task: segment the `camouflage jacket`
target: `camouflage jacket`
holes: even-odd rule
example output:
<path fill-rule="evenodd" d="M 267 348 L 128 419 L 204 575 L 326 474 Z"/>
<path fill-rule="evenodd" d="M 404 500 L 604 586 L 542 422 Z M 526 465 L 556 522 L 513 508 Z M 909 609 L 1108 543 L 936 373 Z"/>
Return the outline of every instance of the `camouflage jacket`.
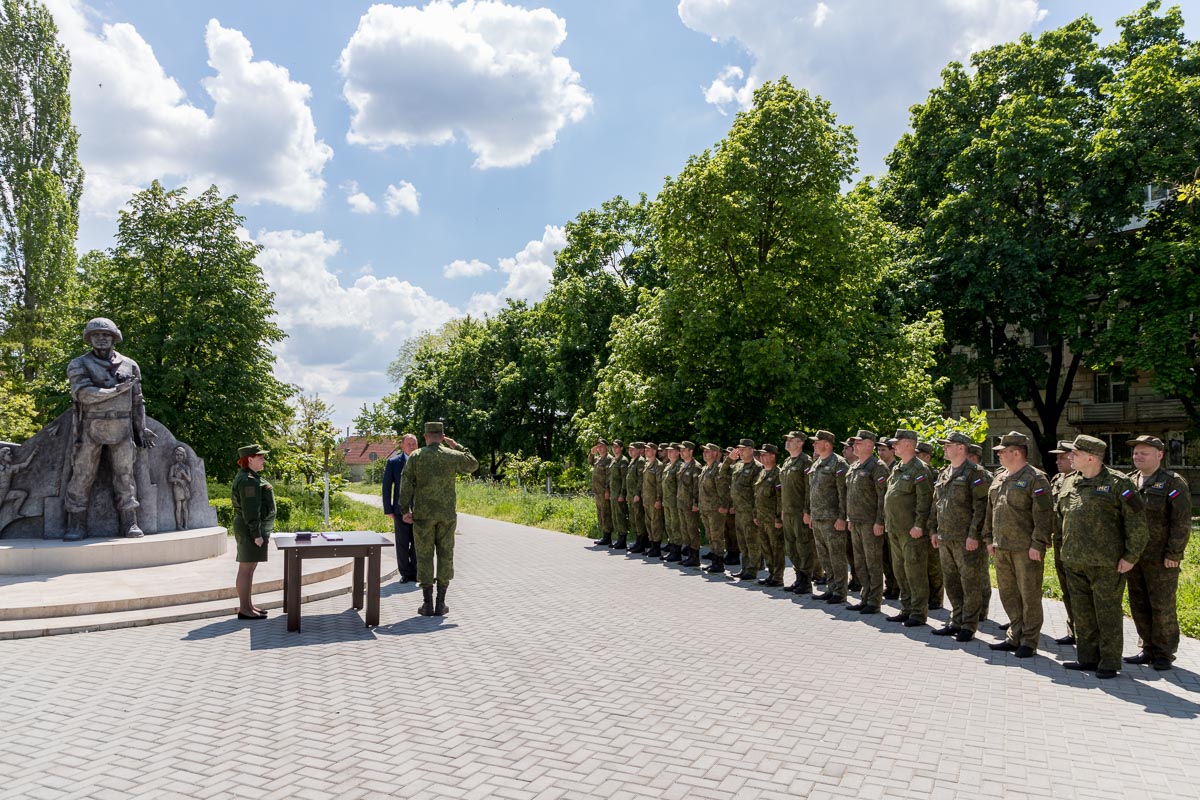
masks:
<path fill-rule="evenodd" d="M 647 508 L 652 508 L 656 502 L 661 502 L 662 496 L 661 480 L 665 464 L 657 459 L 653 459 L 648 461 L 644 471 L 641 492 L 642 503 Z"/>
<path fill-rule="evenodd" d="M 1052 497 L 1048 479 L 1043 471 L 1027 463 L 1020 470 L 1011 474 L 1004 468 L 997 471 L 989 488 L 988 506 L 984 522 L 984 541 L 1002 550 L 1017 551 L 1036 549 L 1044 553 L 1051 540 L 1054 525 Z"/>
<path fill-rule="evenodd" d="M 612 459 L 608 454 L 601 456 L 589 455 L 589 462 L 592 466 L 591 483 L 591 490 L 598 497 L 603 498 L 604 493 L 608 491 L 609 471 Z"/>
<path fill-rule="evenodd" d="M 699 480 L 698 503 L 700 511 L 705 512 L 716 511 L 721 506 L 719 482 L 720 462 L 703 465 Z"/>
<path fill-rule="evenodd" d="M 612 500 L 616 500 L 625 496 L 625 477 L 629 467 L 629 458 L 623 454 L 618 458 L 612 458 L 609 470 L 609 483 L 608 490 Z"/>
<path fill-rule="evenodd" d="M 732 476 L 735 463 L 731 463 L 728 459 L 723 459 L 720 464 L 720 468 L 718 472 L 718 489 L 719 507 L 727 508 L 727 512 L 732 510 Z"/>
<path fill-rule="evenodd" d="M 768 470 L 764 468 L 757 477 L 754 486 L 755 507 L 754 514 L 755 521 L 761 526 L 768 527 L 773 526 L 776 521 L 782 521 L 781 485 L 780 481 L 781 471 L 779 467 L 775 466 Z"/>
<path fill-rule="evenodd" d="M 802 514 L 807 504 L 809 484 L 808 471 L 811 465 L 811 459 L 805 452 L 799 455 L 787 458 L 780 467 L 781 501 L 783 509 L 788 513 Z"/>
<path fill-rule="evenodd" d="M 954 541 L 963 541 L 970 539 L 982 540 L 983 521 L 986 515 L 990 482 L 984 469 L 968 460 L 956 469 L 949 464 L 942 469 L 935 482 L 929 531 L 943 539 Z"/>
<path fill-rule="evenodd" d="M 424 446 L 413 452 L 409 457 L 401 478 L 400 497 L 400 509 L 412 507 L 414 520 L 452 520 L 456 518 L 456 498 L 455 475 L 468 474 L 478 470 L 478 462 L 468 449 L 460 445 L 458 450 L 439 443 Z"/>
<path fill-rule="evenodd" d="M 1136 469 L 1128 475 L 1138 487 L 1145 505 L 1145 511 L 1149 532 L 1149 539 L 1142 556 L 1160 562 L 1165 559 L 1182 561 L 1190 537 L 1191 527 L 1191 503 L 1189 486 L 1180 474 L 1161 468 L 1148 478 L 1143 478 Z"/>
<path fill-rule="evenodd" d="M 913 527 L 927 531 L 933 493 L 932 489 L 933 479 L 932 469 L 915 456 L 905 465 L 897 459 L 888 477 L 885 498 L 885 526 L 888 532 L 907 536 Z"/>
<path fill-rule="evenodd" d="M 756 459 L 748 463 L 741 461 L 733 466 L 731 481 L 731 492 L 733 504 L 737 512 L 753 515 L 754 505 L 754 485 L 762 466 Z"/>
<path fill-rule="evenodd" d="M 813 463 L 808 472 L 809 486 L 806 509 L 812 519 L 819 521 L 846 520 L 846 478 L 849 467 L 845 459 L 833 452 L 829 456 Z"/>
<path fill-rule="evenodd" d="M 685 462 L 680 459 L 680 466 L 676 475 L 677 486 L 676 505 L 678 509 L 690 512 L 693 505 L 699 505 L 699 491 L 701 468 L 697 461 Z"/>
<path fill-rule="evenodd" d="M 859 461 L 850 466 L 847 474 L 846 499 L 848 521 L 859 524 L 884 524 L 884 504 L 889 470 L 875 455 L 864 461 Z"/>
<path fill-rule="evenodd" d="M 661 477 L 660 484 L 661 489 L 660 496 L 664 508 L 675 509 L 678 485 L 677 476 L 683 462 L 679 459 L 674 462 L 667 462 L 664 466 Z"/>
<path fill-rule="evenodd" d="M 631 461 L 627 469 L 626 473 L 623 493 L 628 503 L 633 503 L 635 497 L 640 497 L 644 470 L 647 462 L 644 456 L 639 457 Z"/>
<path fill-rule="evenodd" d="M 1064 479 L 1053 516 L 1055 526 L 1062 536 L 1061 557 L 1065 564 L 1117 567 L 1119 558 L 1135 564 L 1149 540 L 1144 503 L 1136 486 L 1130 479 L 1105 465 L 1095 478 L 1087 478 L 1077 472 Z"/>

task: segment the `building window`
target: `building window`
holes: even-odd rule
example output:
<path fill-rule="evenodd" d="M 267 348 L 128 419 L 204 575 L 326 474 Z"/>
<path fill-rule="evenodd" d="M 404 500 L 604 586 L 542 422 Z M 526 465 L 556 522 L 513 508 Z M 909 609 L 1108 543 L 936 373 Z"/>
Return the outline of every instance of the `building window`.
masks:
<path fill-rule="evenodd" d="M 1185 467 L 1189 465 L 1188 452 L 1189 448 L 1185 433 L 1181 431 L 1172 431 L 1167 434 L 1166 445 L 1166 453 L 1165 462 L 1168 467 Z M 1191 449 L 1196 450 L 1194 441 Z"/>
<path fill-rule="evenodd" d="M 995 391 L 992 385 L 989 381 L 980 380 L 978 384 L 978 408 L 983 411 L 1000 409 L 1003 405 L 999 393 Z"/>
<path fill-rule="evenodd" d="M 1170 186 L 1163 184 L 1149 184 L 1146 188 L 1146 203 L 1148 207 L 1155 207 L 1170 196 Z"/>
<path fill-rule="evenodd" d="M 1049 347 L 1051 343 L 1049 334 L 1045 328 L 1038 328 L 1033 331 L 1032 339 L 1034 347 Z"/>
<path fill-rule="evenodd" d="M 1125 442 L 1135 438 L 1131 432 L 1098 433 L 1097 437 L 1105 441 L 1107 445 L 1104 462 L 1110 466 L 1119 467 L 1132 467 L 1132 447 Z"/>
<path fill-rule="evenodd" d="M 1095 403 L 1107 403 L 1128 402 L 1129 398 L 1128 384 L 1123 376 L 1115 373 L 1096 373 L 1094 399 Z"/>

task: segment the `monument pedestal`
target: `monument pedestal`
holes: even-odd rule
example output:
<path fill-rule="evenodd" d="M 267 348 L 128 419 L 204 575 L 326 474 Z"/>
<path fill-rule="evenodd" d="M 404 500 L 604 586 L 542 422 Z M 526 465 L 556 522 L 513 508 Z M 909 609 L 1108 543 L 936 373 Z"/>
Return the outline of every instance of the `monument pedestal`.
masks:
<path fill-rule="evenodd" d="M 134 538 L 97 538 L 74 542 L 32 539 L 7 539 L 0 541 L 0 575 L 36 575 L 99 572 L 178 564 L 216 557 L 225 554 L 229 540 L 225 527 L 207 527 Z"/>

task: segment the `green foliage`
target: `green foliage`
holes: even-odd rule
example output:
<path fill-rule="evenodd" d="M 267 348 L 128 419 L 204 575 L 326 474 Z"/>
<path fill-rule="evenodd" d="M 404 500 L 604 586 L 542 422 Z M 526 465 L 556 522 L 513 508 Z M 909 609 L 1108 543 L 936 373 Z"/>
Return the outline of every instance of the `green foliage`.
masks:
<path fill-rule="evenodd" d="M 135 195 L 120 216 L 116 247 L 107 257 L 96 254 L 87 260 L 86 280 L 94 289 L 92 314 L 112 317 L 125 335 L 119 349 L 137 360 L 142 370 L 147 412 L 200 452 L 217 478 L 232 477 L 237 446 L 268 439 L 288 415 L 286 400 L 292 389 L 274 378 L 272 345 L 285 337 L 274 321 L 273 296 L 254 260 L 260 248 L 238 235 L 245 220 L 234 211 L 234 197 L 222 198 L 215 186 L 190 200 L 184 187 L 167 192 L 156 180 L 149 189 Z"/>
<path fill-rule="evenodd" d="M 37 432 L 36 415 L 36 408 L 33 396 L 22 391 L 20 385 L 16 380 L 0 373 L 0 441 L 22 442 Z"/>
<path fill-rule="evenodd" d="M 457 489 L 457 507 L 460 512 L 582 536 L 598 536 L 595 506 L 592 498 L 586 495 L 554 496 L 524 491 L 489 482 L 460 480 Z"/>
<path fill-rule="evenodd" d="M 322 496 L 306 490 L 302 485 L 283 483 L 272 475 L 278 513 L 275 532 L 371 530 L 390 534 L 393 529 L 392 522 L 385 517 L 379 509 L 367 504 L 351 500 L 338 492 L 330 492 L 330 525 L 325 527 L 322 515 Z M 230 487 L 226 484 L 209 482 L 209 501 L 217 510 L 221 525 L 228 527 L 232 524 L 232 513 L 228 496 Z"/>
<path fill-rule="evenodd" d="M 988 431 L 988 421 L 986 412 L 972 406 L 967 415 L 957 418 L 946 417 L 940 403 L 932 400 L 917 414 L 899 421 L 896 427 L 916 431 L 921 440 L 933 443 L 935 452 L 935 460 L 944 462 L 944 455 L 939 441 L 953 431 L 963 433 L 979 444 L 986 442 Z"/>
<path fill-rule="evenodd" d="M 227 497 L 210 497 L 210 504 L 216 509 L 219 525 L 231 529 L 233 522 L 233 511 L 231 500 Z M 293 502 L 289 497 L 276 495 L 276 502 L 277 515 L 276 520 L 280 530 L 284 530 L 291 517 Z"/>

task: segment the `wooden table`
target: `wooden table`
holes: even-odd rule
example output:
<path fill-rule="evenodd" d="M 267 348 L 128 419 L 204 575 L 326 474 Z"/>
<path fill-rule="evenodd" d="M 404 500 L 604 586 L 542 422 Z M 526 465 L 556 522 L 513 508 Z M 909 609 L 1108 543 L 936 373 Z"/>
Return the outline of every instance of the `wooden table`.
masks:
<path fill-rule="evenodd" d="M 328 541 L 316 532 L 309 541 L 297 541 L 294 534 L 273 534 L 271 538 L 285 559 L 283 589 L 288 631 L 300 631 L 302 579 L 302 560 L 309 558 L 354 558 L 352 599 L 354 610 L 363 609 L 364 577 L 365 572 L 366 606 L 365 621 L 367 627 L 377 626 L 379 622 L 381 571 L 381 551 L 383 547 L 394 547 L 393 541 L 378 533 L 367 531 L 339 532 L 342 541 Z"/>

